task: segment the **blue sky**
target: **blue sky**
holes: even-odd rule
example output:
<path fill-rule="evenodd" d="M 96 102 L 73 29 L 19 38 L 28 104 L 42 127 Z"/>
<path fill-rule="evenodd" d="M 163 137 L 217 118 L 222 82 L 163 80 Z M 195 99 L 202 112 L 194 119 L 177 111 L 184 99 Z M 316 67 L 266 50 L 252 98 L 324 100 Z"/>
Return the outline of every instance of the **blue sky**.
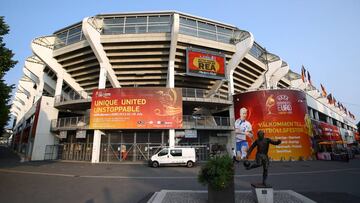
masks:
<path fill-rule="evenodd" d="M 271 1 L 265 0 L 223 0 L 219 1 L 209 0 L 184 0 L 180 1 L 162 0 L 116 0 L 63 0 L 59 1 L 39 0 L 24 1 L 16 0 L 0 0 L 0 15 L 3 15 L 11 30 L 9 35 L 5 36 L 6 46 L 14 51 L 15 58 L 20 63 L 5 76 L 7 83 L 16 84 L 21 76 L 21 70 L 27 57 L 31 55 L 30 42 L 36 37 L 52 34 L 56 30 L 80 21 L 85 17 L 103 13 L 135 11 L 148 11 L 175 10 L 227 23 L 252 32 L 257 42 L 271 52 L 278 55 L 289 64 L 292 70 L 299 73 L 302 63 L 310 72 L 313 82 L 319 89 L 321 82 L 326 88 L 328 93 L 331 93 L 351 111 L 360 121 L 360 92 L 359 88 L 360 72 L 360 1 L 356 0 L 275 0 Z"/>

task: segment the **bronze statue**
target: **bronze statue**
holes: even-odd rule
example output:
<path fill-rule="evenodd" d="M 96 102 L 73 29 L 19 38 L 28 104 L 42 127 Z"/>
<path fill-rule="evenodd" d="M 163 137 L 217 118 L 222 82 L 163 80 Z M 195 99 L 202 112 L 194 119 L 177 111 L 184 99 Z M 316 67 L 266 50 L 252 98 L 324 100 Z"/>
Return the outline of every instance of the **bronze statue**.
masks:
<path fill-rule="evenodd" d="M 267 175 L 268 177 L 269 158 L 268 156 L 269 144 L 275 145 L 279 145 L 281 142 L 281 140 L 271 140 L 270 138 L 266 138 L 264 137 L 265 133 L 264 132 L 260 130 L 257 134 L 258 135 L 258 139 L 253 143 L 249 149 L 246 158 L 247 160 L 248 158 L 254 148 L 257 147 L 256 159 L 255 163 L 251 164 L 247 161 L 244 162 L 244 167 L 248 170 L 262 166 L 263 166 L 263 180 L 262 182 L 264 186 L 268 186 L 266 184 Z"/>

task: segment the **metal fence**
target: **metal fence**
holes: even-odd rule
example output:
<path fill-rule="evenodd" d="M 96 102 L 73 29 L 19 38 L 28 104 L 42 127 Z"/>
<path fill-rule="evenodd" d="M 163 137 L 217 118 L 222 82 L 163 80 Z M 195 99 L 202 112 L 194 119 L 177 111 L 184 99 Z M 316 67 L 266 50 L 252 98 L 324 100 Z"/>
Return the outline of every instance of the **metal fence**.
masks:
<path fill-rule="evenodd" d="M 233 123 L 229 117 L 207 116 L 200 116 L 184 115 L 183 118 L 183 128 L 197 128 L 220 129 L 227 129 L 232 128 L 232 123 Z M 81 116 L 79 117 L 67 117 L 63 118 L 55 119 L 51 121 L 51 128 L 54 132 L 54 130 L 79 129 L 87 129 L 89 128 L 90 118 L 86 116 Z"/>
<path fill-rule="evenodd" d="M 67 117 L 63 118 L 55 119 L 51 121 L 51 129 L 54 130 L 61 128 L 62 129 L 70 129 L 68 128 L 75 129 L 87 129 L 89 126 L 90 121 L 90 117 L 85 116 L 81 116 L 79 117 Z"/>
<path fill-rule="evenodd" d="M 205 99 L 210 99 L 213 101 L 219 101 L 221 102 L 228 101 L 228 95 L 222 95 L 218 93 L 210 97 L 207 90 L 202 89 L 190 88 L 182 88 L 182 96 L 186 98 Z M 55 104 L 57 105 L 61 103 L 72 101 L 83 100 L 91 101 L 91 97 L 86 91 L 82 91 L 76 92 L 77 91 L 72 91 L 68 93 L 64 93 L 60 95 L 56 95 L 55 98 Z"/>
<path fill-rule="evenodd" d="M 189 88 L 182 88 L 182 96 L 185 97 L 193 98 L 206 99 L 220 100 L 221 101 L 228 100 L 228 95 L 220 95 L 219 93 L 214 95 L 211 97 L 208 96 L 208 91 L 203 89 Z"/>
<path fill-rule="evenodd" d="M 163 145 L 160 143 L 143 143 L 139 144 L 135 143 L 113 143 L 109 144 L 101 144 L 100 151 L 100 162 L 112 162 L 135 161 L 148 161 L 152 156 L 158 152 L 163 148 L 168 146 Z M 65 144 L 51 145 L 47 145 L 45 151 L 45 155 L 44 160 L 61 160 L 84 161 L 91 161 L 92 153 L 92 144 L 80 143 L 63 143 Z M 190 147 L 195 148 L 197 161 L 203 161 L 207 160 L 210 156 L 210 150 L 209 145 L 203 144 L 181 144 L 178 146 L 185 147 Z"/>
<path fill-rule="evenodd" d="M 45 151 L 45 155 L 44 159 L 47 160 L 66 160 L 85 161 L 89 161 L 91 160 L 92 152 L 92 144 L 80 143 L 63 143 L 65 144 L 51 145 L 47 145 Z"/>
<path fill-rule="evenodd" d="M 72 91 L 68 93 L 63 93 L 60 95 L 56 95 L 55 98 L 55 104 L 57 104 L 70 101 L 83 100 L 87 100 L 91 101 L 91 97 L 86 91 L 82 91 L 76 92 L 77 91 Z"/>
<path fill-rule="evenodd" d="M 184 115 L 183 118 L 183 128 L 209 128 L 218 129 L 225 128 L 227 129 L 232 127 L 232 122 L 229 121 L 232 120 L 228 117 L 208 116 L 200 116 Z"/>

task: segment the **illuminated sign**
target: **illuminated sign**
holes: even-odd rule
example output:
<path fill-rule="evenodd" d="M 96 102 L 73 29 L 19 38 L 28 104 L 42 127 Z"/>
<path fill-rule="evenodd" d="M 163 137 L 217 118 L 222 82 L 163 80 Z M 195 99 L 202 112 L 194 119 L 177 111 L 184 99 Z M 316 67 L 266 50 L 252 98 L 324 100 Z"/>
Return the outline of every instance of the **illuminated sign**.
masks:
<path fill-rule="evenodd" d="M 225 56 L 224 54 L 208 52 L 208 51 L 194 49 L 188 48 L 187 51 L 187 74 L 190 75 L 201 77 L 205 77 L 219 79 L 224 79 L 225 77 Z"/>
<path fill-rule="evenodd" d="M 123 88 L 101 89 L 95 90 L 93 91 L 90 117 L 90 129 L 155 129 L 169 129 L 182 128 L 182 93 L 181 89 L 173 88 L 160 88 Z"/>

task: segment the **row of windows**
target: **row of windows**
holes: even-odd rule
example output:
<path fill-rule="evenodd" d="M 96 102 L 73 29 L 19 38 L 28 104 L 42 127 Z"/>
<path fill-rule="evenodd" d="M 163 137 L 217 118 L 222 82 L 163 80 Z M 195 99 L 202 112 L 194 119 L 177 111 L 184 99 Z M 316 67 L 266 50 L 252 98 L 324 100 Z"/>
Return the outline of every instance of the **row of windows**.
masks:
<path fill-rule="evenodd" d="M 249 52 L 250 54 L 251 55 L 256 58 L 263 62 L 264 62 L 264 58 L 263 60 L 261 57 L 265 52 L 265 51 L 261 46 L 254 42 L 253 46 L 252 47 Z"/>
<path fill-rule="evenodd" d="M 54 49 L 58 49 L 65 46 L 78 42 L 85 39 L 85 38 L 82 32 L 82 26 L 80 25 L 73 27 L 61 32 L 56 34 Z"/>
<path fill-rule="evenodd" d="M 182 17 L 180 17 L 180 28 L 179 32 L 182 34 L 193 36 L 206 39 L 227 43 L 231 43 L 231 40 L 234 34 L 234 29 L 230 29 L 217 25 L 200 21 L 188 18 Z"/>
<path fill-rule="evenodd" d="M 311 118 L 317 120 L 327 123 L 328 123 L 335 126 L 349 130 L 355 131 L 357 130 L 352 127 L 331 117 L 328 116 L 316 110 L 309 107 L 309 113 Z"/>
<path fill-rule="evenodd" d="M 127 34 L 150 33 L 154 33 L 171 32 L 171 28 L 172 20 L 170 15 L 160 15 L 158 16 L 143 16 L 107 17 L 103 19 L 103 25 L 102 34 Z M 222 42 L 230 44 L 236 30 L 227 28 L 214 24 L 204 22 L 190 18 L 180 17 L 180 28 L 179 33 L 197 37 Z M 82 32 L 82 27 L 81 24 L 68 29 L 56 34 L 56 39 L 54 49 L 56 49 L 84 40 L 85 38 Z M 264 53 L 264 49 L 255 43 L 254 44 L 250 51 L 251 55 L 260 60 L 260 56 Z"/>
<path fill-rule="evenodd" d="M 121 17 L 103 18 L 103 27 L 102 34 L 129 34 L 146 33 L 150 33 L 171 32 L 171 17 L 168 15 L 164 16 L 137 16 L 125 17 Z"/>

